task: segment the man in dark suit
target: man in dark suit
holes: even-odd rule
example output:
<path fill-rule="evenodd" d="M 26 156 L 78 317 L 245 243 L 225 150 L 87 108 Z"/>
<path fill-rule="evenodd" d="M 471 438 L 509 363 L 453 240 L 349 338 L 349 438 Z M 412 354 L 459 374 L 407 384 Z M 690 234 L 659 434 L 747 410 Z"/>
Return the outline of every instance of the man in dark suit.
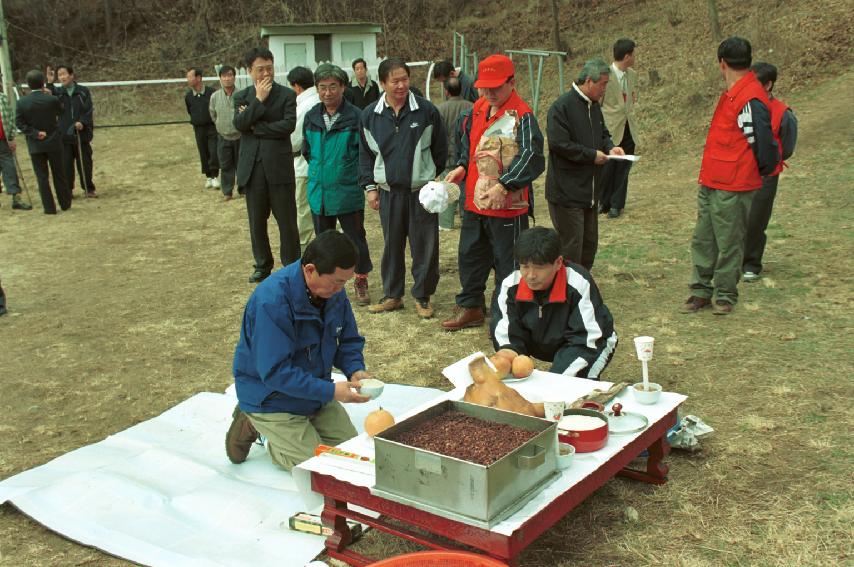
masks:
<path fill-rule="evenodd" d="M 260 282 L 271 273 L 274 263 L 267 231 L 267 222 L 272 211 L 278 225 L 280 237 L 280 260 L 285 266 L 299 259 L 301 252 L 295 198 L 295 178 L 293 166 L 293 153 L 290 137 L 296 126 L 296 94 L 291 90 L 275 82 L 273 54 L 265 48 L 254 48 L 246 54 L 245 63 L 255 84 L 234 95 L 235 110 L 234 125 L 242 134 L 237 170 L 237 183 L 241 192 L 245 192 L 252 248 L 255 261 L 255 270 L 248 280 L 252 283 Z"/>
<path fill-rule="evenodd" d="M 61 209 L 65 211 L 71 207 L 71 192 L 63 172 L 62 139 L 58 124 L 62 109 L 60 101 L 54 96 L 43 92 L 45 77 L 41 71 L 33 70 L 26 74 L 27 83 L 32 92 L 24 97 L 18 102 L 16 124 L 18 129 L 25 134 L 45 214 L 56 214 L 56 205 L 51 192 L 48 166 L 53 177 L 54 190 Z"/>

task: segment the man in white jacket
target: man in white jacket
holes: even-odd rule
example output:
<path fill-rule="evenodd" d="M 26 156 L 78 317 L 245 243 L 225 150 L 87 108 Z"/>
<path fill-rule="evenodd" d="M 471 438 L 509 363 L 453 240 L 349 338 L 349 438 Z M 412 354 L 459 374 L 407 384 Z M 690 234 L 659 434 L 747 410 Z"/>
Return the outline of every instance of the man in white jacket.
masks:
<path fill-rule="evenodd" d="M 301 154 L 303 142 L 303 129 L 304 117 L 308 111 L 320 102 L 314 83 L 314 74 L 307 68 L 298 66 L 291 69 L 287 75 L 287 81 L 289 85 L 297 94 L 297 117 L 296 126 L 291 136 L 296 186 L 297 221 L 300 237 L 301 250 L 304 250 L 314 235 L 312 214 L 307 199 L 307 184 L 308 164 Z"/>

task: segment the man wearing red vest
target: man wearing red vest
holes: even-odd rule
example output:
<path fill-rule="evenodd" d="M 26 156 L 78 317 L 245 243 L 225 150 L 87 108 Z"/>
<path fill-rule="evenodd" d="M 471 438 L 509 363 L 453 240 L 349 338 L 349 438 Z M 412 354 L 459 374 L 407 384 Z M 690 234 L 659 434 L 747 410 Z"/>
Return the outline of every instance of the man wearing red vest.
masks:
<path fill-rule="evenodd" d="M 532 202 L 531 184 L 544 170 L 543 137 L 533 112 L 515 91 L 515 67 L 507 56 L 495 54 L 480 62 L 475 86 L 482 94 L 472 109 L 471 118 L 465 124 L 465 132 L 461 138 L 460 158 L 456 167 L 444 179 L 449 182 L 460 183 L 465 178 L 465 202 L 458 251 L 458 263 L 461 291 L 456 297 L 456 306 L 452 317 L 442 322 L 442 327 L 449 331 L 482 325 L 484 321 L 485 290 L 490 271 L 494 268 L 498 285 L 516 269 L 513 253 L 514 244 L 521 231 L 528 228 L 528 203 Z M 479 185 L 478 159 L 483 160 L 482 138 L 506 139 L 508 133 L 512 131 L 518 151 L 511 159 L 505 160 L 504 152 L 499 151 L 491 158 L 499 163 L 498 174 L 495 178 L 484 174 Z M 501 319 L 495 291 L 493 293 L 491 310 L 493 326 Z M 476 196 L 476 185 L 480 188 Z"/>
<path fill-rule="evenodd" d="M 789 159 L 793 153 L 797 138 L 797 120 L 792 110 L 782 101 L 772 96 L 772 91 L 777 78 L 777 67 L 768 63 L 755 63 L 751 69 L 768 94 L 770 105 L 772 131 L 780 151 L 781 161 L 770 175 L 763 177 L 762 186 L 755 195 L 751 204 L 745 241 L 744 259 L 742 265 L 744 282 L 759 281 L 762 270 L 762 260 L 767 239 L 765 233 L 772 213 L 773 203 L 776 195 L 779 176 L 786 164 L 783 160 Z"/>
<path fill-rule="evenodd" d="M 743 38 L 731 37 L 720 43 L 717 54 L 720 71 L 728 88 L 720 98 L 711 123 L 705 146 L 699 177 L 698 214 L 691 246 L 693 266 L 691 285 L 692 294 L 681 308 L 682 313 L 695 313 L 711 305 L 715 295 L 713 312 L 720 315 L 730 314 L 738 298 L 737 285 L 740 277 L 748 215 L 754 192 L 762 186 L 762 176 L 773 172 L 779 161 L 779 150 L 772 134 L 768 95 L 749 69 L 752 57 L 750 43 Z"/>

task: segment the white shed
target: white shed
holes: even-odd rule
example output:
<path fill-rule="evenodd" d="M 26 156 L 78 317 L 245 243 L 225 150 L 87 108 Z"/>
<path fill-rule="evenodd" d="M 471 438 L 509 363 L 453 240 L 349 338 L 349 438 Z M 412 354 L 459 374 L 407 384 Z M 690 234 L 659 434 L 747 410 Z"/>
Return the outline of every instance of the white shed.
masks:
<path fill-rule="evenodd" d="M 331 62 L 350 72 L 352 60 L 359 58 L 365 59 L 370 69 L 379 64 L 377 57 L 377 34 L 382 32 L 382 28 L 379 24 L 365 23 L 308 23 L 301 24 L 267 25 L 261 27 L 261 38 L 268 38 L 268 46 L 274 57 L 277 68 L 290 69 L 296 66 L 304 66 L 314 70 L 320 63 Z"/>

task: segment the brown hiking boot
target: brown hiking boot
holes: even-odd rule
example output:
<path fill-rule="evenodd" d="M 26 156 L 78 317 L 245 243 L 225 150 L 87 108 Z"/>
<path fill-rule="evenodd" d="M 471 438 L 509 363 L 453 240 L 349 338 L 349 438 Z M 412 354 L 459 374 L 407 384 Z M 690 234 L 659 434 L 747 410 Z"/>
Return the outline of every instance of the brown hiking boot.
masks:
<path fill-rule="evenodd" d="M 680 308 L 680 313 L 695 313 L 707 307 L 711 306 L 711 301 L 708 299 L 702 298 L 695 296 L 690 296 Z"/>
<path fill-rule="evenodd" d="M 483 309 L 481 307 L 467 308 L 468 307 L 455 306 L 453 311 L 454 315 L 441 323 L 442 327 L 448 331 L 454 331 L 466 328 L 480 326 L 484 324 L 485 318 Z"/>
<path fill-rule="evenodd" d="M 713 307 L 713 314 L 718 315 L 727 315 L 731 313 L 733 309 L 733 304 L 726 301 L 721 300 L 717 300 Z"/>
<path fill-rule="evenodd" d="M 368 282 L 367 275 L 356 275 L 354 282 L 354 288 L 356 299 L 356 303 L 360 305 L 370 305 L 370 298 L 368 290 Z"/>
<path fill-rule="evenodd" d="M 248 416 L 244 413 L 236 406 L 233 413 L 233 421 L 227 432 L 225 443 L 227 456 L 232 463 L 238 464 L 244 462 L 253 444 L 258 438 L 259 434 L 252 424 Z"/>
<path fill-rule="evenodd" d="M 433 317 L 434 313 L 432 306 L 429 301 L 429 298 L 424 300 L 416 300 L 415 308 L 417 313 L 421 318 L 426 319 Z"/>
<path fill-rule="evenodd" d="M 383 297 L 378 303 L 369 307 L 369 313 L 378 313 L 389 312 L 401 309 L 403 309 L 404 305 L 401 298 L 395 298 Z"/>

